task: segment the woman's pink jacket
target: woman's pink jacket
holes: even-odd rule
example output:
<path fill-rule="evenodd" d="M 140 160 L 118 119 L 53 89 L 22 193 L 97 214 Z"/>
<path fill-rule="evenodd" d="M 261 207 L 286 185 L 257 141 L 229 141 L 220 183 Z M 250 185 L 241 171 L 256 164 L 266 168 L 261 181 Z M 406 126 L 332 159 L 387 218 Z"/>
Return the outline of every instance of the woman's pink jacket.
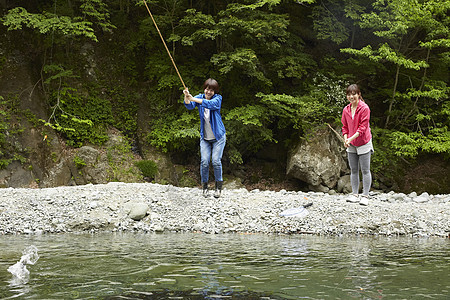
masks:
<path fill-rule="evenodd" d="M 369 123 L 370 117 L 370 109 L 368 105 L 362 100 L 360 100 L 355 113 L 354 118 L 352 118 L 351 108 L 351 104 L 348 104 L 343 110 L 341 121 L 343 125 L 342 129 L 342 133 L 347 135 L 348 138 L 352 136 L 357 132 L 359 132 L 359 136 L 351 142 L 351 144 L 358 147 L 366 144 L 370 141 L 372 137 Z"/>

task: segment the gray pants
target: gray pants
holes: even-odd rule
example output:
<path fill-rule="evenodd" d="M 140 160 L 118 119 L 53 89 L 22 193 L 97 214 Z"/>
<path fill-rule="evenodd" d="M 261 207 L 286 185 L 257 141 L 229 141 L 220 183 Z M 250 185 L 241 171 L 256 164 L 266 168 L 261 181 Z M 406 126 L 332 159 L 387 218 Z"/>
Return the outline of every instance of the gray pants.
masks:
<path fill-rule="evenodd" d="M 359 194 L 359 186 L 360 182 L 359 177 L 359 170 L 361 169 L 362 174 L 363 190 L 363 195 L 368 195 L 371 187 L 372 181 L 372 176 L 370 170 L 370 165 L 371 151 L 367 152 L 367 153 L 359 155 L 356 153 L 348 153 L 348 158 L 349 164 L 351 171 L 351 177 L 352 194 Z"/>

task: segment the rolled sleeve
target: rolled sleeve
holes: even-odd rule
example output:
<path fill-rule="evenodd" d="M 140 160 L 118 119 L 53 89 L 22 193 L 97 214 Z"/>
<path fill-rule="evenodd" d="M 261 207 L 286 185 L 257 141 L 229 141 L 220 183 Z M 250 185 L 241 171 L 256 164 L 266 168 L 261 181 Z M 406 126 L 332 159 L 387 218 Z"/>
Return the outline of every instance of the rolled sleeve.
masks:
<path fill-rule="evenodd" d="M 365 134 L 366 131 L 369 126 L 370 116 L 370 111 L 367 106 L 362 112 L 361 110 L 360 121 L 358 125 L 357 132 L 361 135 Z"/>

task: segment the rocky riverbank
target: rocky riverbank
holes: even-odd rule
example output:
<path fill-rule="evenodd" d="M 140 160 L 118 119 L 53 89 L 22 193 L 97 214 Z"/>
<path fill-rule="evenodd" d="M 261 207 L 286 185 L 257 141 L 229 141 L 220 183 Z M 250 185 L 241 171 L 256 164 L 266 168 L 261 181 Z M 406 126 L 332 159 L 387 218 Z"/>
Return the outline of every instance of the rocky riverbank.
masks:
<path fill-rule="evenodd" d="M 8 188 L 0 190 L 0 235 L 9 234 L 37 234 L 48 233 L 117 231 L 156 232 L 189 232 L 222 233 L 232 232 L 241 233 L 292 234 L 301 233 L 329 235 L 363 234 L 368 235 L 401 235 L 450 237 L 450 195 L 441 195 L 389 193 L 372 193 L 367 206 L 346 202 L 347 195 L 315 192 L 269 191 L 238 189 L 225 189 L 221 198 L 217 199 L 213 197 L 204 198 L 199 188 L 179 188 L 174 186 L 146 183 L 109 183 L 107 184 L 74 186 L 40 189 L 18 189 Z M 308 204 L 313 203 L 308 209 L 309 214 L 303 217 L 283 217 L 279 215 L 284 210 Z"/>

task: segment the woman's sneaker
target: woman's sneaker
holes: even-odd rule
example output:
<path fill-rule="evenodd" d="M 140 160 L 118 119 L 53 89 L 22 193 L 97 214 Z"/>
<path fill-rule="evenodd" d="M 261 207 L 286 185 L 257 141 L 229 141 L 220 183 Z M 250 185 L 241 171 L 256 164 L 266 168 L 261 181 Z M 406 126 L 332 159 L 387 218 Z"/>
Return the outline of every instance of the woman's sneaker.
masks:
<path fill-rule="evenodd" d="M 202 185 L 203 192 L 202 193 L 205 198 L 209 197 L 208 196 L 208 184 L 207 182 L 203 182 Z"/>
<path fill-rule="evenodd" d="M 368 196 L 362 195 L 361 195 L 359 203 L 361 205 L 367 206 L 368 204 Z"/>
<path fill-rule="evenodd" d="M 358 196 L 359 195 L 352 194 L 345 200 L 348 202 L 352 203 L 356 203 L 360 202 L 360 200 Z"/>

